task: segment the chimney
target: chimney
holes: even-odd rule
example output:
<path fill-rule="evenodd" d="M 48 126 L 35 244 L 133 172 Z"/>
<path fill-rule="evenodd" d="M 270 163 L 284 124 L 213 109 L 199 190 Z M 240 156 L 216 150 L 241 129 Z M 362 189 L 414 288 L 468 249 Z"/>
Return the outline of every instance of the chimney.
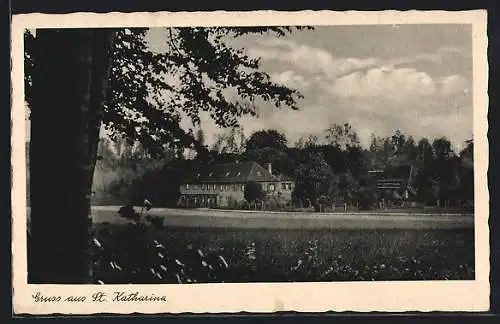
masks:
<path fill-rule="evenodd" d="M 272 171 L 272 164 L 271 163 L 267 163 L 267 167 L 268 171 L 271 175 L 273 174 Z"/>

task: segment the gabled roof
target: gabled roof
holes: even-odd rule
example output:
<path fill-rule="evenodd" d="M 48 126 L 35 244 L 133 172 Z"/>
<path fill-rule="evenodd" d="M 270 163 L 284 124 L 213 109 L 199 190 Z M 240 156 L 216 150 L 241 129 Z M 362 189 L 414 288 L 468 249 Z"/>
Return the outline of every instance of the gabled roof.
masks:
<path fill-rule="evenodd" d="M 213 164 L 201 165 L 193 168 L 192 171 L 187 174 L 184 180 L 185 183 L 242 183 L 250 181 L 261 182 L 269 182 L 280 181 L 279 178 L 269 173 L 267 169 L 255 162 L 245 162 L 226 164 Z"/>

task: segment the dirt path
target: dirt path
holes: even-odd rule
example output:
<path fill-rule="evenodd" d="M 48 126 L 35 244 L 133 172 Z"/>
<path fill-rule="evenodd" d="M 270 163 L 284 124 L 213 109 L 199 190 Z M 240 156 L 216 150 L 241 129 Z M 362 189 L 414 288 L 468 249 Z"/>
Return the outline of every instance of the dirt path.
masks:
<path fill-rule="evenodd" d="M 387 229 L 420 229 L 473 228 L 474 222 L 474 214 L 424 214 L 402 213 L 359 212 L 335 213 L 287 212 L 232 211 L 203 209 L 180 209 L 154 208 L 147 212 L 148 215 L 163 217 L 165 226 L 193 227 L 253 228 L 298 229 L 322 229 L 335 228 L 372 229 L 376 228 Z M 92 206 L 94 223 L 107 222 L 113 224 L 119 224 L 128 222 L 115 214 L 120 206 Z M 135 209 L 140 212 L 140 207 Z"/>

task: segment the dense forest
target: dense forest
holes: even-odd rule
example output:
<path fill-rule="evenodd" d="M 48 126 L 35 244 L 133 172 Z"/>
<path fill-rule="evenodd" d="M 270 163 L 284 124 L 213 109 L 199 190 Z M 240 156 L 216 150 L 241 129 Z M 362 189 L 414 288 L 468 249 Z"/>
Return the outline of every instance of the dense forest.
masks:
<path fill-rule="evenodd" d="M 241 129 L 231 129 L 218 134 L 212 146 L 205 145 L 204 133 L 200 130 L 196 135 L 199 143 L 183 154 L 176 153 L 166 148 L 162 156 L 150 156 L 139 143 L 131 144 L 124 140 L 101 139 L 99 145 L 99 158 L 94 179 L 93 204 L 111 205 L 132 203 L 139 204 L 147 197 L 156 206 L 176 206 L 182 176 L 196 164 L 219 163 L 231 163 L 241 161 L 254 161 L 261 164 L 272 163 L 274 172 L 293 177 L 297 183 L 293 195 L 296 205 L 306 202 L 313 205 L 338 203 L 361 206 L 368 208 L 381 198 L 381 193 L 375 190 L 373 177 L 369 175 L 368 170 L 391 170 L 394 177 L 408 177 L 413 196 L 413 201 L 421 205 L 471 207 L 473 203 L 472 140 L 465 142 L 463 151 L 455 152 L 452 143 L 444 137 L 432 139 L 422 138 L 417 141 L 410 135 L 404 134 L 398 130 L 388 137 L 380 137 L 372 134 L 370 145 L 366 149 L 361 145 L 356 131 L 350 124 L 334 124 L 321 136 L 310 136 L 301 138 L 294 143 L 289 143 L 285 135 L 275 130 L 263 130 L 255 132 L 246 139 Z M 408 166 L 412 167 L 412 174 L 407 174 Z"/>

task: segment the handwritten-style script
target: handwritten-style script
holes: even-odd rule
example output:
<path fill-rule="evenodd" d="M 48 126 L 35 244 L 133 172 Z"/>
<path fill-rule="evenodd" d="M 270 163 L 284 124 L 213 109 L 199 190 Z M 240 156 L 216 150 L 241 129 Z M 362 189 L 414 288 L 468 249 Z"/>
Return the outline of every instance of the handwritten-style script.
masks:
<path fill-rule="evenodd" d="M 95 303 L 110 302 L 166 302 L 167 300 L 166 296 L 162 295 L 158 295 L 153 293 L 149 294 L 143 294 L 138 292 L 116 291 L 109 295 L 104 292 L 96 292 L 89 296 L 81 295 L 83 296 L 71 295 L 67 296 L 55 295 L 44 295 L 39 291 L 32 295 L 33 301 L 37 303 L 52 303 L 67 302 L 76 303 L 91 302 Z"/>

